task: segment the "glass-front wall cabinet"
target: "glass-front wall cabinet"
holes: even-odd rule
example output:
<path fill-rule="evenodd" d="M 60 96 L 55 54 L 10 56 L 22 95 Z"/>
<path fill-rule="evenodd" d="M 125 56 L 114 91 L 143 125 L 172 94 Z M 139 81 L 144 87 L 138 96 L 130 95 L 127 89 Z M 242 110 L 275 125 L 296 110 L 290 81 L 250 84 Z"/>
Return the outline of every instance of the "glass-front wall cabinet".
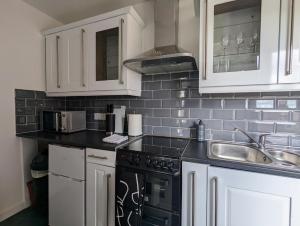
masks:
<path fill-rule="evenodd" d="M 90 49 L 89 54 L 89 59 L 90 65 L 89 70 L 89 88 L 93 90 L 116 90 L 123 89 L 124 87 L 125 74 L 122 71 L 122 61 L 124 57 L 124 35 L 126 24 L 126 20 L 122 17 L 117 17 L 106 20 L 89 25 L 87 29 L 88 39 Z"/>
<path fill-rule="evenodd" d="M 251 0 L 249 1 L 239 0 L 233 2 L 233 1 L 217 5 L 214 8 L 214 36 L 213 69 L 214 74 L 215 73 L 257 70 L 260 68 L 260 32 L 261 28 L 260 24 L 261 18 L 261 0 Z"/>
<path fill-rule="evenodd" d="M 202 17 L 201 30 L 206 35 L 201 35 L 202 49 L 203 57 L 200 63 L 203 67 L 202 74 L 202 81 L 200 81 L 200 86 L 227 86 L 259 84 L 272 84 L 277 82 L 277 75 L 278 43 L 280 12 L 280 0 L 202 0 L 201 7 L 203 18 Z"/>
<path fill-rule="evenodd" d="M 113 28 L 107 30 L 96 32 L 96 81 L 113 80 L 117 80 L 118 78 L 118 69 L 119 51 L 118 53 L 119 45 L 119 29 L 117 28 Z"/>

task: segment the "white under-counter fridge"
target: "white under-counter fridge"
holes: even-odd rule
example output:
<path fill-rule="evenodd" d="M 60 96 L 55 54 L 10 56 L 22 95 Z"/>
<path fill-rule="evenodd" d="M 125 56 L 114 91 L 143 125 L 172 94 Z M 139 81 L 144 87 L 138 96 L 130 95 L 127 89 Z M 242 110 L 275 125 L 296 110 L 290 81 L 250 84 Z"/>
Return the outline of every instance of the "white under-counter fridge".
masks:
<path fill-rule="evenodd" d="M 56 145 L 49 145 L 49 226 L 85 226 L 85 150 L 79 148 L 67 147 Z"/>

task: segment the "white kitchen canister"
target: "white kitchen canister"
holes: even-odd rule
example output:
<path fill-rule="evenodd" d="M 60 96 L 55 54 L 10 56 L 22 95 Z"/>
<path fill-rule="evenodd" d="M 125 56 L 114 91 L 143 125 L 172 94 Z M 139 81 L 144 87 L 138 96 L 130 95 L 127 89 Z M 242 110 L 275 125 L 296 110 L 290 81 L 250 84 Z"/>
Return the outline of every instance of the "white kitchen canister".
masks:
<path fill-rule="evenodd" d="M 142 115 L 140 114 L 128 114 L 128 135 L 131 136 L 138 136 L 142 135 Z"/>

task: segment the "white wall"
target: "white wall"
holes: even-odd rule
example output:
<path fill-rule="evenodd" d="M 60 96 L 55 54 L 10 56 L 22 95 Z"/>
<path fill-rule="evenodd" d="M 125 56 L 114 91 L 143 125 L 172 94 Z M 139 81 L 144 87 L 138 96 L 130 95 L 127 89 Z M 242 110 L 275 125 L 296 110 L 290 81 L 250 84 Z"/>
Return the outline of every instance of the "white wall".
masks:
<path fill-rule="evenodd" d="M 15 136 L 15 113 L 14 88 L 41 90 L 45 90 L 44 61 L 44 40 L 41 31 L 58 25 L 60 24 L 53 19 L 30 6 L 20 0 L 0 0 L 0 26 L 1 30 L 0 34 L 0 101 L 1 105 L 0 118 L 0 221 L 19 210 L 25 206 L 24 187 L 24 179 L 23 166 L 27 167 L 23 164 L 23 160 L 26 160 L 25 164 L 28 164 L 30 157 L 35 150 L 35 144 L 31 141 L 23 141 Z M 30 149 L 28 153 L 26 151 Z"/>

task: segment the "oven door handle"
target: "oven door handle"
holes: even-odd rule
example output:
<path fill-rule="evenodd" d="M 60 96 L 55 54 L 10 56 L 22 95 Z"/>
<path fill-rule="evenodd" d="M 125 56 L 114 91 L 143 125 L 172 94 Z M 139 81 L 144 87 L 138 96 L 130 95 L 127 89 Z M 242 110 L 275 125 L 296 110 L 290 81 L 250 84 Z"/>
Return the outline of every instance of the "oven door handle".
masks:
<path fill-rule="evenodd" d="M 147 216 L 147 217 L 148 218 L 144 219 L 143 220 L 144 223 L 148 223 L 150 225 L 157 226 L 157 223 L 155 222 L 159 222 L 158 221 L 164 224 L 162 225 L 164 226 L 168 226 L 169 224 L 168 218 L 158 217 L 151 216 Z M 148 219 L 150 220 L 147 220 Z"/>

